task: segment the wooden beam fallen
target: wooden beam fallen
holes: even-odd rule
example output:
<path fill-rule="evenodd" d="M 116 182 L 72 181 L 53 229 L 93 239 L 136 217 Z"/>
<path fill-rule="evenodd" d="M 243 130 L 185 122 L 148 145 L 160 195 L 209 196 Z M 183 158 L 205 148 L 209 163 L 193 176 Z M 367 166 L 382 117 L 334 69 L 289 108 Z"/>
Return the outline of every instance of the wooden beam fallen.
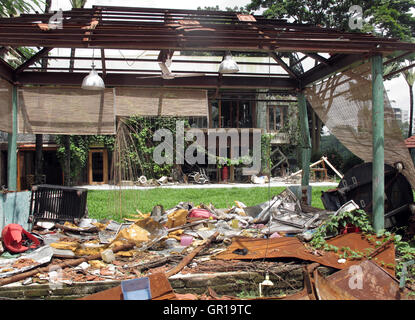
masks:
<path fill-rule="evenodd" d="M 204 249 L 208 247 L 216 238 L 219 234 L 219 232 L 215 232 L 204 244 L 196 248 L 191 252 L 175 267 L 166 273 L 167 278 L 168 278 L 180 272 L 185 266 L 191 262 L 196 255 Z"/>
<path fill-rule="evenodd" d="M 77 266 L 82 263 L 93 260 L 98 260 L 102 259 L 100 254 L 96 254 L 81 258 L 69 260 L 55 265 L 50 265 L 43 267 L 33 269 L 29 271 L 6 278 L 0 279 L 0 286 L 1 286 L 23 280 L 27 278 L 35 275 L 38 273 L 47 273 L 56 270 L 62 269 L 68 267 L 73 267 Z M 126 251 L 130 250 L 134 248 L 135 244 L 128 244 L 119 246 L 112 249 L 113 252 L 116 253 L 120 251 Z"/>

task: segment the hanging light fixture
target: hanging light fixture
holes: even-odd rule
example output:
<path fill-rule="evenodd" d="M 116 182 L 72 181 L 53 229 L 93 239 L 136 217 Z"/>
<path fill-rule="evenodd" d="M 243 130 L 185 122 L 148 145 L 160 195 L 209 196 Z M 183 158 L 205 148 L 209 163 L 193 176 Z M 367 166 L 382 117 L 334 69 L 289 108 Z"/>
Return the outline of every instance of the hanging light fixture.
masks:
<path fill-rule="evenodd" d="M 237 73 L 239 70 L 239 68 L 237 64 L 233 59 L 231 54 L 230 51 L 228 51 L 225 56 L 219 67 L 219 73 Z"/>
<path fill-rule="evenodd" d="M 95 69 L 94 58 L 94 49 L 93 52 L 92 63 L 91 67 L 92 69 L 90 72 L 83 80 L 82 85 L 82 89 L 89 90 L 101 90 L 105 89 L 105 85 L 103 80 L 98 74 Z"/>

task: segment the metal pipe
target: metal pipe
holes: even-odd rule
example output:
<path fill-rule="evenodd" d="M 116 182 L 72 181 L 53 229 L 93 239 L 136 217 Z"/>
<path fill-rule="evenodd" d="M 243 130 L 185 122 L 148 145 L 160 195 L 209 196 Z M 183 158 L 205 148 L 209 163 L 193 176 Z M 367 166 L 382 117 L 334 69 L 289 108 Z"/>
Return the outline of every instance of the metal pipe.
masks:
<path fill-rule="evenodd" d="M 384 229 L 384 202 L 385 198 L 384 193 L 384 124 L 384 98 L 383 75 L 383 62 L 382 55 L 376 55 L 372 57 L 372 120 L 373 134 L 372 138 L 373 156 L 373 162 L 372 177 L 373 183 L 372 187 L 373 209 L 373 226 L 376 232 L 378 232 Z"/>

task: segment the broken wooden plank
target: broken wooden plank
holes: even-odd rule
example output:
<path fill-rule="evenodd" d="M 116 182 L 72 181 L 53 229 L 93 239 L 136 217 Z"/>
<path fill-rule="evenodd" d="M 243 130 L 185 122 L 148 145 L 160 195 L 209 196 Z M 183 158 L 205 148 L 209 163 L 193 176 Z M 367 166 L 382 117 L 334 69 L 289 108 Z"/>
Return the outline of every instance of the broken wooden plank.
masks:
<path fill-rule="evenodd" d="M 216 238 L 219 234 L 219 232 L 215 232 L 203 245 L 201 245 L 196 248 L 190 253 L 175 267 L 169 271 L 168 271 L 166 275 L 168 278 L 178 273 L 188 264 L 189 264 L 192 259 L 200 252 L 204 249 L 208 247 Z"/>

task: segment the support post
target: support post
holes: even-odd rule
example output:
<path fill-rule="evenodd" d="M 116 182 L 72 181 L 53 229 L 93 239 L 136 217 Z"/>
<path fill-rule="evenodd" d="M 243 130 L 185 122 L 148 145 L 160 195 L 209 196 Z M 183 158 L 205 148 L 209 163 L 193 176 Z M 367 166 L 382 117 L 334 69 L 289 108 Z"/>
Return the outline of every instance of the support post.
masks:
<path fill-rule="evenodd" d="M 8 181 L 8 191 L 17 191 L 17 86 L 14 85 L 12 88 L 12 132 L 8 134 Z"/>
<path fill-rule="evenodd" d="M 372 142 L 373 152 L 372 187 L 373 209 L 373 226 L 376 232 L 380 231 L 384 229 L 384 158 L 384 98 L 383 75 L 383 62 L 382 55 L 377 55 L 372 57 L 372 122 L 373 131 Z"/>
<path fill-rule="evenodd" d="M 305 96 L 303 93 L 299 93 L 298 98 L 299 114 L 302 139 L 302 190 L 303 198 L 305 193 L 307 196 L 307 191 L 309 184 L 310 168 L 311 152 L 311 141 L 309 129 L 307 110 L 307 106 Z"/>

